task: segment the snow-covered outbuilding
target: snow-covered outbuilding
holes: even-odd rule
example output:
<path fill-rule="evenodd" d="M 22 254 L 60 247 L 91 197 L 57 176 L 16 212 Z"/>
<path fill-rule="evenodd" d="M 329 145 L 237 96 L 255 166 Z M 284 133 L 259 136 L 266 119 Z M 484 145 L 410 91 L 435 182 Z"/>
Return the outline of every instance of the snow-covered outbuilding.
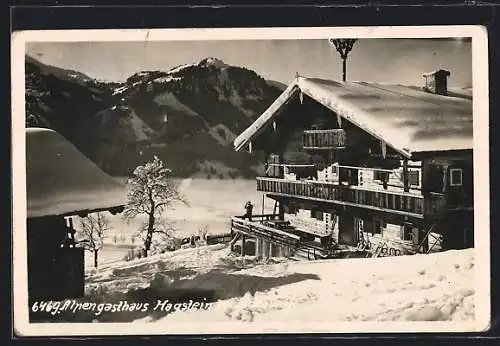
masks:
<path fill-rule="evenodd" d="M 84 291 L 84 250 L 75 243 L 72 216 L 82 216 L 99 211 L 122 212 L 126 199 L 126 191 L 125 186 L 105 173 L 60 134 L 52 130 L 43 128 L 27 128 L 26 133 L 26 169 L 27 209 L 28 278 L 29 298 L 33 300 L 40 299 L 56 299 L 82 296 Z"/>
<path fill-rule="evenodd" d="M 297 76 L 268 109 L 234 140 L 234 150 L 263 151 L 267 159 L 267 176 L 257 178 L 257 189 L 276 201 L 280 224 L 293 224 L 298 219 L 302 220 L 292 228 L 292 233 L 308 240 L 307 232 L 318 238 L 331 237 L 336 228 L 335 242 L 351 246 L 376 242 L 393 251 L 428 252 L 433 247 L 460 248 L 473 246 L 473 131 L 472 90 L 468 88 L 453 88 L 448 86 L 449 71 L 439 70 L 423 75 L 426 81 L 420 86 L 363 82 L 342 82 Z M 304 218 L 297 218 L 306 209 L 310 218 L 325 222 L 326 234 L 317 233 L 316 221 L 309 227 L 304 225 Z"/>

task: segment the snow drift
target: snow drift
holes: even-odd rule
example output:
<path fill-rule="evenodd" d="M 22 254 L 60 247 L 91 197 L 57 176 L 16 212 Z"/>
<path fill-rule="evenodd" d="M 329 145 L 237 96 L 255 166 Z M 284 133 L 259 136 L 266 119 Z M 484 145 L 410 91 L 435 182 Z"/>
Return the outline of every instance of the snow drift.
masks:
<path fill-rule="evenodd" d="M 259 323 L 278 322 L 302 323 L 340 321 L 474 321 L 474 250 L 464 250 L 428 255 L 421 255 L 368 259 L 329 260 L 314 262 L 288 262 L 272 265 L 264 265 L 242 270 L 235 274 L 239 279 L 225 284 L 220 282 L 216 276 L 189 281 L 195 287 L 202 287 L 224 292 L 229 298 L 215 302 L 210 310 L 203 311 L 193 310 L 185 312 L 174 312 L 159 320 L 158 323 L 169 323 L 175 321 L 223 322 L 230 320 Z M 227 292 L 235 290 L 235 286 L 229 284 L 236 284 L 237 289 L 245 294 L 231 297 Z"/>
<path fill-rule="evenodd" d="M 465 323 L 473 328 L 475 319 L 475 296 L 474 279 L 475 257 L 474 249 L 450 251 L 434 254 L 365 259 L 347 259 L 312 261 L 296 261 L 282 258 L 262 259 L 251 256 L 239 257 L 229 251 L 227 246 L 220 244 L 179 250 L 128 262 L 118 262 L 88 271 L 86 296 L 82 301 L 100 304 L 138 303 L 150 306 L 140 311 L 104 312 L 98 314 L 80 311 L 56 316 L 57 320 L 68 319 L 74 322 L 126 322 L 145 323 L 151 327 L 163 326 L 168 329 L 175 325 L 224 325 L 228 323 L 243 327 L 269 326 L 278 323 L 298 327 L 305 332 L 314 325 L 347 322 L 417 322 L 428 321 Z M 153 308 L 165 300 L 176 306 L 203 302 L 207 308 L 185 309 L 175 307 L 167 311 Z"/>

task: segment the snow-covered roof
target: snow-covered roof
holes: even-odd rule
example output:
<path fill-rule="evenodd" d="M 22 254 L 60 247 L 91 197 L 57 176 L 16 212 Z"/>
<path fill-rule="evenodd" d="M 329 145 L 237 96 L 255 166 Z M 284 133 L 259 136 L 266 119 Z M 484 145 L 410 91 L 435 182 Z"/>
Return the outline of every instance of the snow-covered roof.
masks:
<path fill-rule="evenodd" d="M 240 150 L 263 129 L 291 97 L 294 90 L 300 91 L 369 133 L 409 158 L 413 153 L 424 152 L 471 149 L 473 144 L 472 111 L 472 98 L 469 90 L 455 90 L 450 97 L 429 93 L 418 87 L 401 85 L 361 82 L 339 82 L 314 78 L 297 77 L 268 109 L 234 141 L 235 150 Z"/>
<path fill-rule="evenodd" d="M 450 72 L 444 69 L 437 69 L 439 70 L 430 71 L 432 72 L 423 73 L 422 76 L 426 77 L 438 74 L 439 73 L 445 74 L 445 75 L 449 76 L 450 74 Z"/>
<path fill-rule="evenodd" d="M 27 218 L 57 215 L 71 215 L 83 212 L 90 212 L 109 209 L 116 207 L 123 206 L 126 200 L 126 190 L 125 186 L 106 174 L 62 136 L 53 130 L 38 128 L 27 128 L 26 133 L 26 154 L 27 214 Z"/>

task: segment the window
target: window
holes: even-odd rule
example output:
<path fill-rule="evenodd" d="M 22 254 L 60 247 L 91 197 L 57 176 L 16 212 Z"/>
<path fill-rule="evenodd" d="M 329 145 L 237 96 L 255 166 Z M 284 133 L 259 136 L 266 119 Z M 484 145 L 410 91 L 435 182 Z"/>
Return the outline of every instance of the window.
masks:
<path fill-rule="evenodd" d="M 285 211 L 285 213 L 290 214 L 295 214 L 295 215 L 299 212 L 299 208 L 295 205 L 294 204 L 291 204 L 284 206 L 289 209 L 287 210 L 289 211 Z"/>
<path fill-rule="evenodd" d="M 339 169 L 338 164 L 335 164 L 331 166 L 332 168 L 332 174 L 338 175 L 339 173 Z"/>
<path fill-rule="evenodd" d="M 409 186 L 418 187 L 420 187 L 421 176 L 421 172 L 420 169 L 409 169 L 408 172 L 408 182 Z M 399 175 L 399 179 L 403 184 L 404 182 L 404 178 L 403 173 L 404 172 L 400 171 Z"/>
<path fill-rule="evenodd" d="M 320 210 L 313 210 L 315 209 L 311 210 L 311 218 L 318 219 L 316 220 L 324 221 L 324 213 Z"/>
<path fill-rule="evenodd" d="M 412 230 L 412 226 L 410 225 L 403 225 L 403 240 L 407 241 L 411 241 L 413 238 L 412 234 L 413 234 Z"/>
<path fill-rule="evenodd" d="M 454 169 L 450 169 L 450 186 L 462 186 L 462 169 L 460 168 L 452 168 Z"/>
<path fill-rule="evenodd" d="M 408 173 L 409 185 L 412 186 L 420 186 L 420 172 L 417 170 L 410 170 Z"/>
<path fill-rule="evenodd" d="M 387 172 L 381 171 L 383 172 L 378 171 L 374 171 L 374 180 L 376 181 L 380 181 L 382 184 L 384 189 L 387 189 L 388 184 L 389 180 L 389 172 Z"/>
<path fill-rule="evenodd" d="M 385 177 L 385 172 L 381 171 L 374 171 L 374 175 L 373 179 L 376 180 L 378 180 L 383 181 Z"/>

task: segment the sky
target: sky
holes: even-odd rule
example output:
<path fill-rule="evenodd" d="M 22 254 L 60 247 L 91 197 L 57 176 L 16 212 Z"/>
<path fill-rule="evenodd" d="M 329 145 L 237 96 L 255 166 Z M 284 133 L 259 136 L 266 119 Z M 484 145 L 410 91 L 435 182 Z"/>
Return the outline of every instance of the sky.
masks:
<path fill-rule="evenodd" d="M 122 81 L 136 72 L 147 70 L 167 70 L 178 65 L 196 62 L 207 57 L 216 57 L 228 64 L 252 69 L 263 77 L 287 84 L 292 81 L 297 72 L 302 76 L 341 80 L 342 63 L 339 55 L 326 39 L 298 39 L 292 40 L 171 41 L 125 42 L 35 42 L 26 44 L 26 53 L 45 64 L 76 70 L 94 78 L 111 81 Z M 347 81 L 366 81 L 421 85 L 423 81 L 422 73 L 444 68 L 451 72 L 448 82 L 450 86 L 469 87 L 472 83 L 472 62 L 471 41 L 458 39 L 359 39 L 354 45 L 347 62 Z"/>

